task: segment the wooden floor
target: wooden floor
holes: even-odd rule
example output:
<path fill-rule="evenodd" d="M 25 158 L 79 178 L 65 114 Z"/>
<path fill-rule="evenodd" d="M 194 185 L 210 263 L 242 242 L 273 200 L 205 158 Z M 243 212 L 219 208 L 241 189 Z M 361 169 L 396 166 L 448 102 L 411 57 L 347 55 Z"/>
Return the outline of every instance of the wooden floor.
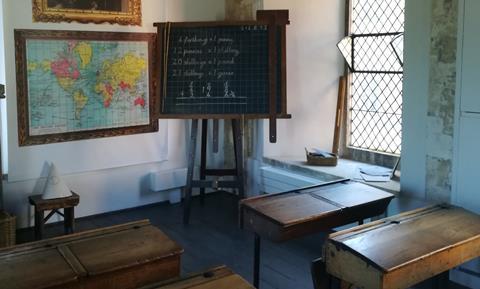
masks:
<path fill-rule="evenodd" d="M 165 203 L 134 209 L 102 215 L 77 219 L 76 224 L 76 231 L 80 231 L 113 225 L 141 219 L 148 219 L 172 238 L 181 244 L 185 250 L 182 259 L 182 275 L 203 270 L 218 265 L 225 264 L 249 281 L 252 281 L 253 253 L 253 236 L 249 233 L 239 229 L 237 223 L 237 200 L 235 196 L 224 192 L 218 192 L 207 195 L 205 205 L 201 205 L 198 198 L 193 198 L 191 224 L 185 227 L 182 222 L 182 205 L 172 205 Z M 266 241 L 262 242 L 261 289 L 288 289 L 313 288 L 310 273 L 310 262 L 314 259 L 321 256 L 321 249 L 325 234 L 319 234 L 280 244 L 276 244 Z M 395 199 L 389 208 L 389 215 L 423 206 L 423 203 L 399 199 Z M 17 232 L 17 242 L 21 243 L 33 240 L 33 229 L 24 229 Z M 61 224 L 46 226 L 46 237 L 58 236 L 63 233 Z M 415 288 L 431 288 L 427 282 Z M 449 288 L 462 289 L 466 288 L 452 284 Z"/>

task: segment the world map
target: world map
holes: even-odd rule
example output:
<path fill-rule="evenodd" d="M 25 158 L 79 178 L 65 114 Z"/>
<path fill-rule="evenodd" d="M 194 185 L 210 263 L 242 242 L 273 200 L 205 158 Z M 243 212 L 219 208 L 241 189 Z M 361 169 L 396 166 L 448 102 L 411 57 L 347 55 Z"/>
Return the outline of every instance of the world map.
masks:
<path fill-rule="evenodd" d="M 29 129 L 30 135 L 40 135 L 58 133 L 73 132 L 142 125 L 150 124 L 149 105 L 148 43 L 139 41 L 93 41 L 49 40 L 31 39 L 26 42 L 29 122 Z"/>

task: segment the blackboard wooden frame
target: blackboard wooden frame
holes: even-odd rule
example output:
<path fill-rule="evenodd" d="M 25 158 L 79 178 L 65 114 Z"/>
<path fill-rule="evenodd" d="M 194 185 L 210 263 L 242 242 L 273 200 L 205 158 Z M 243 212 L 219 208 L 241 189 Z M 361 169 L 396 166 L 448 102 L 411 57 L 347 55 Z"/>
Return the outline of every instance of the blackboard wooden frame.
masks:
<path fill-rule="evenodd" d="M 159 100 L 157 110 L 159 119 L 238 119 L 242 118 L 249 119 L 268 119 L 272 120 L 278 118 L 290 119 L 291 115 L 287 113 L 286 80 L 286 25 L 289 23 L 287 10 L 280 10 L 266 11 L 257 11 L 257 21 L 221 21 L 199 22 L 189 22 L 153 23 L 158 31 L 157 42 L 158 40 L 157 51 L 158 58 L 157 75 L 157 93 Z M 269 51 L 270 89 L 274 101 L 270 101 L 270 109 L 272 113 L 267 113 L 243 114 L 239 113 L 217 114 L 175 114 L 171 113 L 167 114 L 163 113 L 162 109 L 165 95 L 164 94 L 165 78 L 164 69 L 167 64 L 168 59 L 165 59 L 168 41 L 167 27 L 190 27 L 194 28 L 228 26 L 237 26 L 254 25 L 264 25 L 268 27 L 269 34 L 275 36 L 277 32 L 280 34 L 280 55 L 276 55 L 276 51 L 272 48 L 277 48 L 277 44 L 274 42 L 269 45 Z M 280 89 L 281 109 L 280 113 L 275 113 L 276 101 L 275 92 L 278 81 L 281 81 Z M 276 76 L 276 62 L 279 58 L 281 62 L 278 80 Z M 269 42 L 273 42 L 276 38 L 269 37 Z"/>

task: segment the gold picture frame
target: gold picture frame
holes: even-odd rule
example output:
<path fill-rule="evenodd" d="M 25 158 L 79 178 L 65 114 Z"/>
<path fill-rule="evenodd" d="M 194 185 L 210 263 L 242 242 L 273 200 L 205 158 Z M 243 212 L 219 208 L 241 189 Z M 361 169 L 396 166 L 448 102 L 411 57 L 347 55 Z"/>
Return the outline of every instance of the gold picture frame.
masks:
<path fill-rule="evenodd" d="M 32 0 L 32 14 L 34 22 L 70 22 L 74 21 L 82 23 L 106 23 L 125 25 L 135 25 L 140 26 L 142 21 L 141 12 L 141 0 Z"/>

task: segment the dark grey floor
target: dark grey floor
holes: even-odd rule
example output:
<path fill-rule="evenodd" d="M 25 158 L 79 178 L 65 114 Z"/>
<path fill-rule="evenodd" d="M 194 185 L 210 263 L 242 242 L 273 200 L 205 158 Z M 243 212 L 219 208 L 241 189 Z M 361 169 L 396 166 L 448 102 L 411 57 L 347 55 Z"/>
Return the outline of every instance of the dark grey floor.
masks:
<path fill-rule="evenodd" d="M 172 205 L 165 203 L 97 216 L 77 219 L 76 224 L 76 231 L 80 231 L 143 219 L 150 219 L 151 223 L 158 227 L 173 239 L 183 246 L 185 252 L 182 257 L 182 274 L 201 271 L 214 266 L 225 264 L 250 282 L 252 278 L 252 268 L 253 236 L 249 233 L 239 229 L 237 223 L 237 200 L 235 196 L 222 192 L 218 192 L 207 195 L 205 205 L 201 205 L 198 198 L 193 198 L 191 224 L 187 226 L 182 225 L 182 205 Z M 321 256 L 321 248 L 325 234 L 319 234 L 280 244 L 262 241 L 261 289 L 288 289 L 313 288 L 310 273 L 310 262 L 314 259 Z M 395 199 L 389 207 L 389 215 L 423 206 L 424 203 L 401 199 Z M 21 243 L 33 240 L 33 229 L 24 229 L 17 232 L 17 242 Z M 61 235 L 63 228 L 61 224 L 47 225 L 46 232 L 46 238 Z M 430 283 L 426 282 L 417 288 L 430 288 Z M 453 284 L 450 288 L 460 289 L 464 288 Z"/>

